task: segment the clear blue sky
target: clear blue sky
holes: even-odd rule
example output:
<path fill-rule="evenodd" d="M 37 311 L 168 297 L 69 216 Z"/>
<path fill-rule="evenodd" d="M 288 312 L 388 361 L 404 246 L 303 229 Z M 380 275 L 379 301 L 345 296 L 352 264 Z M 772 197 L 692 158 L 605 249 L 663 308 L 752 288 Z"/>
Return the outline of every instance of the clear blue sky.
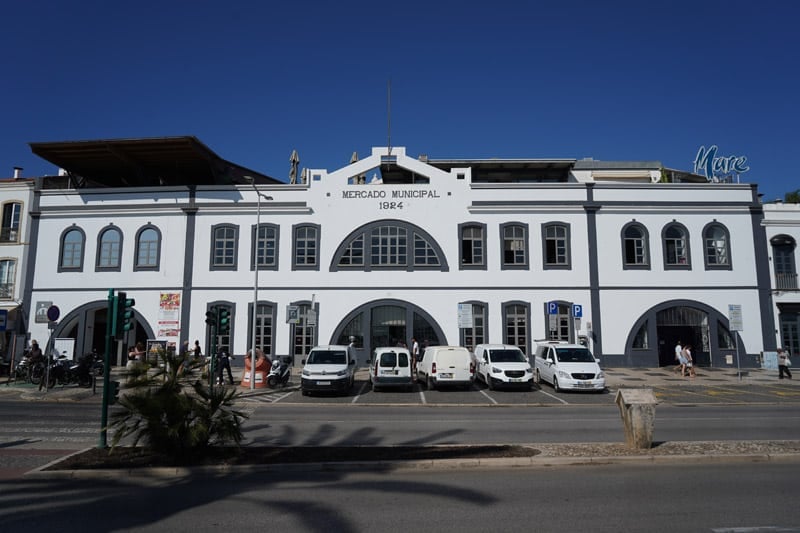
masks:
<path fill-rule="evenodd" d="M 426 154 L 432 158 L 592 158 L 606 160 L 658 160 L 668 167 L 690 171 L 699 146 L 719 145 L 719 155 L 745 155 L 750 169 L 741 180 L 758 183 L 768 202 L 800 187 L 797 168 L 800 79 L 800 2 L 781 0 L 607 1 L 519 1 L 291 2 L 148 0 L 133 2 L 30 0 L 4 3 L 0 11 L 0 176 L 7 177 L 20 165 L 27 177 L 53 173 L 56 168 L 32 154 L 27 142 L 194 135 L 223 158 L 286 181 L 292 149 L 300 153 L 300 167 L 335 169 L 347 164 L 354 150 L 365 157 L 373 146 L 387 145 L 387 85 L 391 79 L 391 146 L 406 146 L 410 155 Z"/>

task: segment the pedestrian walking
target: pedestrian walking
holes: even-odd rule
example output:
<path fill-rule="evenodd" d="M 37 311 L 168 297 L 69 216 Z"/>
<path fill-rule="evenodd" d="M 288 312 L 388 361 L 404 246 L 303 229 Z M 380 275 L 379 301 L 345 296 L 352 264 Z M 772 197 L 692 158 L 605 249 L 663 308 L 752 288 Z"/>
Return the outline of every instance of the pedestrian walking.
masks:
<path fill-rule="evenodd" d="M 224 371 L 227 370 L 230 385 L 234 385 L 234 382 L 230 362 L 231 357 L 226 350 L 220 350 L 218 354 L 216 363 L 217 367 L 217 384 L 224 384 Z"/>
<path fill-rule="evenodd" d="M 777 352 L 778 356 L 779 379 L 784 379 L 784 373 L 788 379 L 792 379 L 792 375 L 789 369 L 791 362 L 788 353 L 782 348 L 778 348 Z"/>
<path fill-rule="evenodd" d="M 674 349 L 676 364 L 676 366 L 674 370 L 676 373 L 680 372 L 682 376 L 685 374 L 686 365 L 686 361 L 684 355 L 683 346 L 681 340 L 678 340 L 676 345 Z"/>
<path fill-rule="evenodd" d="M 416 365 L 419 360 L 419 345 L 417 339 L 412 337 L 412 351 L 411 349 L 412 355 L 412 368 L 416 369 Z"/>
<path fill-rule="evenodd" d="M 690 344 L 686 344 L 683 349 L 683 356 L 685 363 L 685 368 L 688 372 L 688 377 L 692 378 L 696 377 L 691 350 L 692 346 Z"/>

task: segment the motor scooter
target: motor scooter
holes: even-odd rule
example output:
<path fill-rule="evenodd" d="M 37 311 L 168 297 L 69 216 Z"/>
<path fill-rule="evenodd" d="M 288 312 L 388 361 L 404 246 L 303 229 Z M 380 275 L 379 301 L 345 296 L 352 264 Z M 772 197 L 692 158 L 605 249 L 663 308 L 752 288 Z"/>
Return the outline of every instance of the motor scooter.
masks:
<path fill-rule="evenodd" d="M 273 362 L 267 377 L 267 383 L 270 388 L 274 388 L 278 386 L 285 386 L 289 381 L 291 374 L 291 365 L 292 359 L 290 356 L 286 356 L 281 360 L 277 357 Z"/>

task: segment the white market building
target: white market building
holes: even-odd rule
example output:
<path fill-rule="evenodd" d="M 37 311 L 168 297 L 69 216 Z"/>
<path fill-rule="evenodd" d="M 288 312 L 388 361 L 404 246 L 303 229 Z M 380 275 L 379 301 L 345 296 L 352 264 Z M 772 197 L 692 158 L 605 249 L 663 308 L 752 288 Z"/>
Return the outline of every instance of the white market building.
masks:
<path fill-rule="evenodd" d="M 774 275 L 768 223 L 755 185 L 698 182 L 697 175 L 669 173 L 657 162 L 608 162 L 570 159 L 440 160 L 409 156 L 404 147 L 374 148 L 371 154 L 338 170 L 304 170 L 295 183 L 285 183 L 223 160 L 193 137 L 31 144 L 34 152 L 65 171 L 37 180 L 30 207 L 30 260 L 26 264 L 24 302 L 29 338 L 48 338 L 48 322 L 36 320 L 36 308 L 53 302 L 61 312 L 52 337 L 75 339 L 75 354 L 103 347 L 108 290 L 113 287 L 136 299 L 136 327 L 126 342 L 168 337 L 177 342 L 199 340 L 207 353 L 212 341 L 204 319 L 211 308 L 222 305 L 232 313 L 231 333 L 218 341 L 234 355 L 251 348 L 256 256 L 259 262 L 256 345 L 271 355 L 293 355 L 297 365 L 313 344 L 346 344 L 354 336 L 363 362 L 374 347 L 419 339 L 421 344 L 511 343 L 531 354 L 538 340 L 586 341 L 606 367 L 672 365 L 674 342 L 692 343 L 699 365 L 757 367 L 760 353 L 785 342 L 777 330 L 782 323 L 773 300 Z M 741 308 L 741 332 L 730 332 L 730 305 Z M 181 306 L 170 316 L 160 302 L 178 296 Z"/>

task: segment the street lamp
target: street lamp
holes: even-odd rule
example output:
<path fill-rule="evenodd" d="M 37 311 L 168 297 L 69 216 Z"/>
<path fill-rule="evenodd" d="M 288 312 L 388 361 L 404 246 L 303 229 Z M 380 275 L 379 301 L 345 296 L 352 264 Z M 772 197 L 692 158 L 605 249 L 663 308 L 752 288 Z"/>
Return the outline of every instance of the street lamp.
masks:
<path fill-rule="evenodd" d="M 251 390 L 255 388 L 256 345 L 257 335 L 257 315 L 259 284 L 259 240 L 260 228 L 261 200 L 262 196 L 266 200 L 272 200 L 273 198 L 258 191 L 254 178 L 250 176 L 245 176 L 250 182 L 257 196 L 257 213 L 254 240 L 254 303 L 252 313 L 251 358 L 251 364 L 250 387 Z"/>

